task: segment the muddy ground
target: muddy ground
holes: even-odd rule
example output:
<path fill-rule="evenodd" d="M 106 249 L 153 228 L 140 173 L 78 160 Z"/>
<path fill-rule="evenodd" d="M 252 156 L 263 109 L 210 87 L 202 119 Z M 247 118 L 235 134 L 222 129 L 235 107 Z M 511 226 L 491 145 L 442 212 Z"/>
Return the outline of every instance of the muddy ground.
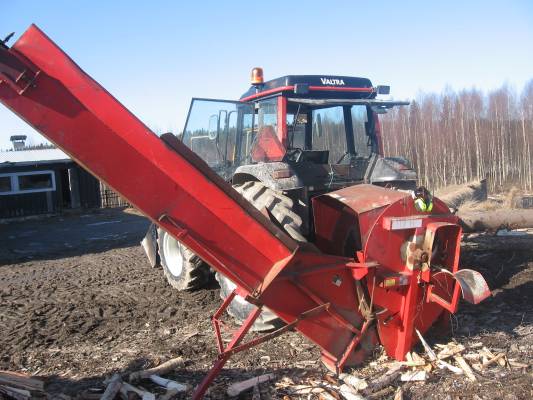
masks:
<path fill-rule="evenodd" d="M 219 291 L 216 286 L 190 293 L 176 292 L 167 285 L 160 270 L 150 268 L 139 245 L 148 225 L 144 218 L 119 210 L 108 210 L 95 213 L 0 224 L 0 369 L 25 372 L 46 378 L 48 392 L 74 395 L 87 388 L 101 387 L 104 379 L 114 372 L 126 372 L 154 365 L 173 357 L 182 356 L 187 362 L 170 377 L 194 387 L 209 369 L 216 354 L 209 318 L 219 305 Z M 466 238 L 463 245 L 462 264 L 483 273 L 493 290 L 493 297 L 478 306 L 463 304 L 452 325 L 454 329 L 451 337 L 427 336 L 431 343 L 447 343 L 451 338 L 467 346 L 479 341 L 492 350 L 507 352 L 507 357 L 530 366 L 525 369 L 492 368 L 479 376 L 475 383 L 443 371 L 433 372 L 425 383 L 404 383 L 405 399 L 533 399 L 533 377 L 531 367 L 533 356 L 533 237 L 513 238 L 482 235 Z M 205 398 L 215 399 L 224 398 L 227 384 L 263 373 L 272 372 L 278 377 L 289 376 L 296 382 L 310 376 L 322 377 L 325 372 L 319 361 L 319 351 L 296 333 L 290 333 L 231 359 Z M 382 350 L 376 349 L 376 356 L 356 372 L 370 380 L 381 374 L 378 359 Z M 261 385 L 262 398 L 283 398 L 287 391 L 269 383 Z M 382 398 L 393 398 L 390 392 Z"/>

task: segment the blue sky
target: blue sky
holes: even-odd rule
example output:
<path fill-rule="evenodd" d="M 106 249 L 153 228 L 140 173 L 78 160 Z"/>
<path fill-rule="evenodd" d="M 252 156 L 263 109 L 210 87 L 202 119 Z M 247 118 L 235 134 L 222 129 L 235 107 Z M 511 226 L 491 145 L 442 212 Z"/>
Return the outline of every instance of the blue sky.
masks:
<path fill-rule="evenodd" d="M 32 22 L 39 26 L 82 67 L 152 128 L 158 131 L 181 131 L 191 97 L 237 98 L 248 88 L 250 69 L 255 66 L 263 66 L 266 79 L 288 74 L 320 74 L 366 76 L 376 83 L 390 84 L 395 98 L 412 98 L 420 91 L 439 91 L 448 85 L 455 89 L 475 87 L 490 91 L 505 82 L 519 89 L 533 76 L 533 1 L 379 1 L 208 1 L 63 1 L 3 1 L 1 6 L 0 37 L 15 30 L 17 38 Z M 35 144 L 43 141 L 33 130 L 0 104 L 0 149 L 10 147 L 9 135 L 27 133 Z"/>

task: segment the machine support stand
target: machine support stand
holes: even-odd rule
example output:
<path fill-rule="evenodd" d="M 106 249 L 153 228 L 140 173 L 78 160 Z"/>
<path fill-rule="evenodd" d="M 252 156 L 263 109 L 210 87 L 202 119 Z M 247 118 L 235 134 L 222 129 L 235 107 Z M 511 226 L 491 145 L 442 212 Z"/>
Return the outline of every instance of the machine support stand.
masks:
<path fill-rule="evenodd" d="M 255 338 L 245 343 L 240 344 L 262 311 L 262 307 L 258 307 L 253 310 L 238 330 L 234 334 L 232 339 L 225 348 L 221 337 L 220 324 L 224 324 L 220 319 L 224 312 L 236 295 L 235 289 L 224 301 L 212 317 L 212 321 L 215 333 L 219 353 L 218 358 L 208 374 L 196 389 L 192 397 L 193 400 L 197 400 L 202 399 L 209 386 L 219 373 L 229 358 L 234 354 L 251 348 L 281 335 L 286 332 L 295 328 L 299 322 L 307 318 L 314 317 L 323 312 L 327 312 L 331 303 L 325 303 L 302 313 L 293 321 L 272 332 Z"/>
<path fill-rule="evenodd" d="M 231 350 L 239 344 L 248 332 L 261 312 L 261 307 L 255 308 L 249 315 L 241 326 L 234 334 L 232 339 L 224 349 L 220 332 L 220 320 L 218 319 L 223 313 L 236 295 L 236 291 L 233 291 L 214 314 L 212 318 L 212 322 L 214 326 L 219 352 L 218 360 L 215 363 L 208 374 L 195 390 L 192 396 L 192 400 L 198 400 L 202 399 L 209 386 L 219 373 L 232 354 Z"/>

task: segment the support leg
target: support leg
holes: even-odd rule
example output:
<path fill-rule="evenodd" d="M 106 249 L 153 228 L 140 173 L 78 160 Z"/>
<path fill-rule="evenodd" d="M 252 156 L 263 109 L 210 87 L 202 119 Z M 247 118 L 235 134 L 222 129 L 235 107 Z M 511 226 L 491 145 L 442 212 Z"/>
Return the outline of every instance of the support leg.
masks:
<path fill-rule="evenodd" d="M 229 358 L 231 354 L 222 353 L 208 374 L 196 389 L 192 397 L 193 400 L 198 400 L 202 399 L 209 386 L 219 373 Z M 225 350 L 230 350 L 241 342 L 261 312 L 261 308 L 257 308 L 252 311 L 239 329 L 235 334 Z"/>

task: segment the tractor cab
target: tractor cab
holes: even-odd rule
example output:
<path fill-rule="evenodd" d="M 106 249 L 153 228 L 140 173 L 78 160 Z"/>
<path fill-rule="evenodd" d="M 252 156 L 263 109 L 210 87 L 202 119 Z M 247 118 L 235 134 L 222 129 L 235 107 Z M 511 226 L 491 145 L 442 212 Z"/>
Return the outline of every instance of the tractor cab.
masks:
<path fill-rule="evenodd" d="M 264 82 L 261 68 L 254 68 L 252 72 L 252 86 L 238 101 L 218 100 L 196 98 L 192 101 L 182 139 L 185 144 L 195 152 L 226 180 L 236 183 L 248 180 L 258 180 L 277 190 L 288 190 L 302 188 L 315 192 L 325 192 L 363 182 L 413 189 L 417 178 L 405 159 L 384 159 L 378 114 L 384 113 L 391 107 L 409 104 L 404 102 L 377 100 L 377 94 L 389 94 L 389 86 L 374 87 L 369 79 L 356 77 L 307 75 L 299 76 L 286 76 Z"/>

